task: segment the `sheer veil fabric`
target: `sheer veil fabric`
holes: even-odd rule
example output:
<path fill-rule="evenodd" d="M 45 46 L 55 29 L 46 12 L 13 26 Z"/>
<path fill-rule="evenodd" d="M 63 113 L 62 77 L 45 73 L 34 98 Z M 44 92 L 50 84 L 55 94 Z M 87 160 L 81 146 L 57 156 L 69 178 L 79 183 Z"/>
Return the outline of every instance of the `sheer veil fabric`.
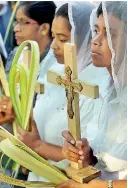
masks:
<path fill-rule="evenodd" d="M 127 1 L 109 1 L 107 2 L 103 1 L 102 4 L 103 16 L 105 24 L 108 43 L 112 56 L 111 60 L 112 76 L 111 83 L 108 88 L 108 94 L 104 99 L 99 120 L 98 129 L 97 135 L 95 139 L 95 143 L 92 144 L 94 149 L 95 154 L 100 160 L 101 166 L 109 172 L 119 172 L 116 176 L 117 178 L 122 177 L 124 178 L 124 176 L 121 176 L 120 173 L 126 170 L 127 161 L 127 45 Z M 93 10 L 90 21 L 92 31 L 97 20 L 96 17 L 96 10 Z M 94 32 L 92 35 L 94 36 Z"/>

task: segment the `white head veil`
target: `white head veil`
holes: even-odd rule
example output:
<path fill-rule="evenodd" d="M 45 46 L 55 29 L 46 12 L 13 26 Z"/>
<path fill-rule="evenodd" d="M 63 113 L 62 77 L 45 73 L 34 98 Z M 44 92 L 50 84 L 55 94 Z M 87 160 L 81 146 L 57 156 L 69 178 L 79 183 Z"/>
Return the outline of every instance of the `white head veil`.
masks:
<path fill-rule="evenodd" d="M 91 31 L 89 22 L 90 16 L 94 7 L 95 6 L 91 3 L 87 2 L 69 2 L 68 5 L 68 11 L 69 21 L 71 25 L 71 42 L 76 44 L 77 48 L 78 69 L 79 72 L 81 72 L 87 65 L 91 63 L 91 54 L 90 52 L 91 48 L 90 44 L 91 40 Z"/>
<path fill-rule="evenodd" d="M 107 102 L 102 108 L 101 112 L 102 122 L 99 126 L 99 130 L 95 139 L 96 153 L 104 152 L 112 156 L 122 160 L 126 160 L 127 156 L 127 141 L 126 143 L 127 137 L 127 45 L 127 1 L 110 1 L 108 2 L 102 2 L 102 6 L 103 16 L 105 23 L 107 35 L 108 44 L 111 51 L 112 57 L 111 62 L 113 82 L 113 86 L 114 90 L 111 92 L 109 92 L 109 96 Z M 114 171 L 123 170 L 124 166 L 120 168 L 117 164 L 112 169 L 111 162 L 110 165 L 107 169 L 110 171 Z M 92 20 L 91 16 L 91 24 L 92 24 L 91 28 L 93 28 L 93 25 L 96 20 Z M 95 11 L 92 13 L 95 14 Z"/>

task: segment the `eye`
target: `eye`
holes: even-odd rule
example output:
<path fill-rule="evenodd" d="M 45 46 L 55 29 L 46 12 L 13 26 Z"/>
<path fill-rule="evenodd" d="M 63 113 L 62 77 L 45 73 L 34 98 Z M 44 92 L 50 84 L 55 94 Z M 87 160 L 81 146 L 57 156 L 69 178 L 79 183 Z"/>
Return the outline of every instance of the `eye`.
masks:
<path fill-rule="evenodd" d="M 52 41 L 55 37 L 52 33 Z"/>
<path fill-rule="evenodd" d="M 60 40 L 60 42 L 64 43 L 68 41 L 66 40 Z"/>
<path fill-rule="evenodd" d="M 96 36 L 98 34 L 98 30 L 97 29 L 93 29 L 95 30 L 93 31 Z"/>

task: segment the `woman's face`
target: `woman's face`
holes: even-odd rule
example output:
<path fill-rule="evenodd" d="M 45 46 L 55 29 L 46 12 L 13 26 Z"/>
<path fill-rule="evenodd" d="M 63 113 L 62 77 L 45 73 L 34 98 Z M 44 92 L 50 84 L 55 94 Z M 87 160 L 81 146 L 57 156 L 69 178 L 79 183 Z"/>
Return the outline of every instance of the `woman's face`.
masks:
<path fill-rule="evenodd" d="M 69 23 L 67 19 L 63 17 L 59 16 L 57 17 L 55 17 L 52 24 L 52 32 L 53 42 L 51 47 L 53 48 L 53 51 L 58 62 L 58 63 L 63 64 L 64 64 L 64 45 L 66 42 L 70 42 L 71 39 L 70 32 L 71 31 Z"/>
<path fill-rule="evenodd" d="M 100 67 L 106 67 L 111 73 L 111 61 L 112 55 L 108 45 L 108 41 L 107 36 L 106 29 L 102 13 L 98 18 L 98 22 L 95 26 L 95 32 L 96 34 L 94 38 L 91 43 L 91 49 L 92 61 L 95 66 Z M 117 74 L 121 64 L 120 64 L 123 60 L 125 51 L 126 41 L 125 23 L 110 13 L 109 12 L 108 19 L 108 20 L 110 32 L 112 42 L 112 46 L 115 53 L 115 57 L 114 62 L 116 64 L 116 68 L 115 73 Z"/>
<path fill-rule="evenodd" d="M 102 13 L 98 18 L 98 21 L 96 25 L 95 26 L 95 37 L 93 39 L 91 43 L 91 48 L 92 64 L 93 62 L 94 66 L 99 67 L 105 67 L 109 69 L 111 68 L 111 57 L 112 57 L 110 49 L 109 49 L 107 37 L 106 29 Z"/>
<path fill-rule="evenodd" d="M 19 7 L 16 13 L 16 22 L 14 28 L 15 36 L 17 43 L 17 45 L 19 45 L 26 40 L 34 40 L 38 42 L 41 35 L 40 30 L 40 25 L 34 20 L 25 15 L 24 8 L 24 6 Z"/>

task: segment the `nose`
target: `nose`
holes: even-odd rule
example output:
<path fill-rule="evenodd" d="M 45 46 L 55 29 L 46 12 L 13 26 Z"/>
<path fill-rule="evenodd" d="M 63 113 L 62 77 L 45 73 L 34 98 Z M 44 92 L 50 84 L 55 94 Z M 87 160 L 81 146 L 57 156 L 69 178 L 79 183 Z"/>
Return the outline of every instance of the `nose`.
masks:
<path fill-rule="evenodd" d="M 91 41 L 91 45 L 100 46 L 102 45 L 102 38 L 100 34 L 96 35 Z"/>
<path fill-rule="evenodd" d="M 51 46 L 52 49 L 54 50 L 58 50 L 59 48 L 58 44 L 57 43 L 56 39 L 53 39 Z"/>
<path fill-rule="evenodd" d="M 19 24 L 16 24 L 14 27 L 13 31 L 16 32 L 21 31 L 21 28 Z"/>

